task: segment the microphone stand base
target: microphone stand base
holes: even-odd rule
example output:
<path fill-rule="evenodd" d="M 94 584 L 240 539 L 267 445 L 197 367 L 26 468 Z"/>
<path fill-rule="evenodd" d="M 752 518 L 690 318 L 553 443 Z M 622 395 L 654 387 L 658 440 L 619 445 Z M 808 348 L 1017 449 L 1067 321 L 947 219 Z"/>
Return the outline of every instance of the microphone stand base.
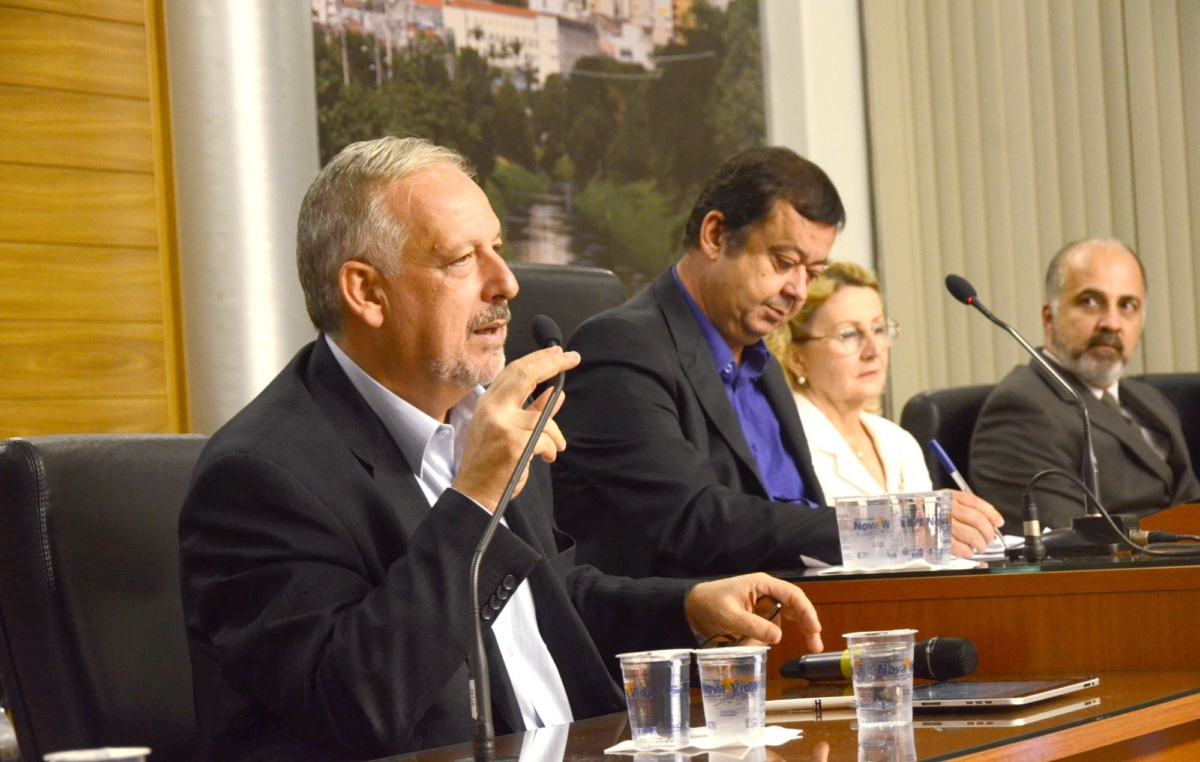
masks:
<path fill-rule="evenodd" d="M 1073 528 L 1071 529 L 1057 529 L 1041 536 L 1048 558 L 1110 557 L 1117 555 L 1120 547 L 1111 533 L 1103 534 Z"/>

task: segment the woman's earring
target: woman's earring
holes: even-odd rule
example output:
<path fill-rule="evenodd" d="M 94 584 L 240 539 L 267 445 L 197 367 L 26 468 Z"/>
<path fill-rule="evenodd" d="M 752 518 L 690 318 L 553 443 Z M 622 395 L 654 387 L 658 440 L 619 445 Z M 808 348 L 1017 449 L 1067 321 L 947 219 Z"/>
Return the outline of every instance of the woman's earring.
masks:
<path fill-rule="evenodd" d="M 807 378 L 804 376 L 799 376 L 797 380 L 799 385 L 802 387 L 807 386 Z"/>

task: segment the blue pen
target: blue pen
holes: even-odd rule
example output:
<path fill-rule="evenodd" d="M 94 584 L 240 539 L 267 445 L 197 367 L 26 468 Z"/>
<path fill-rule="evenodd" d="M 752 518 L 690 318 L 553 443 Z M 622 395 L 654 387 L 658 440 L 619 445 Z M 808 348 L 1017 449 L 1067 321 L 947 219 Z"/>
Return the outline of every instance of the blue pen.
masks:
<path fill-rule="evenodd" d="M 973 494 L 973 492 L 953 462 L 936 439 L 931 439 L 928 444 L 930 448 L 961 491 Z"/>
<path fill-rule="evenodd" d="M 930 439 L 929 444 L 930 448 L 961 491 L 972 494 L 973 492 L 951 459 L 936 439 Z M 1003 552 L 1006 548 L 1006 543 L 998 530 L 992 542 L 986 550 L 990 552 Z"/>

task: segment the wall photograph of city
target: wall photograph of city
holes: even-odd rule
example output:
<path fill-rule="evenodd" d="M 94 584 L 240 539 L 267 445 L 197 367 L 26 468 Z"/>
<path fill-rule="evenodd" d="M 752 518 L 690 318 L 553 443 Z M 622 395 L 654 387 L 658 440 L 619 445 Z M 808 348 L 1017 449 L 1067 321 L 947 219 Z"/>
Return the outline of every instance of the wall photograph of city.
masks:
<path fill-rule="evenodd" d="M 763 77 L 757 0 L 506 0 L 312 0 L 320 148 L 323 164 L 350 142 L 387 135 L 423 137 L 461 151 L 475 163 L 482 184 L 505 228 L 506 256 L 526 262 L 595 264 L 616 271 L 632 294 L 678 256 L 684 221 L 701 183 L 725 157 L 739 149 L 765 143 Z"/>

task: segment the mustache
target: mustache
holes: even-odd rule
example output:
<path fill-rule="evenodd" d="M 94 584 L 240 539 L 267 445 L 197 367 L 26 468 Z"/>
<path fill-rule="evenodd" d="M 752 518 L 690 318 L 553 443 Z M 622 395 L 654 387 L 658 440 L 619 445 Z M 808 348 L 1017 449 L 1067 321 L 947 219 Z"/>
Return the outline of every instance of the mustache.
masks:
<path fill-rule="evenodd" d="M 1090 337 L 1086 345 L 1085 351 L 1092 348 L 1099 347 L 1107 347 L 1115 349 L 1122 356 L 1124 356 L 1124 346 L 1120 337 L 1113 333 L 1103 332 Z"/>
<path fill-rule="evenodd" d="M 504 304 L 496 304 L 470 321 L 467 328 L 467 332 L 471 333 L 489 324 L 500 320 L 511 321 L 511 312 L 506 303 Z"/>

